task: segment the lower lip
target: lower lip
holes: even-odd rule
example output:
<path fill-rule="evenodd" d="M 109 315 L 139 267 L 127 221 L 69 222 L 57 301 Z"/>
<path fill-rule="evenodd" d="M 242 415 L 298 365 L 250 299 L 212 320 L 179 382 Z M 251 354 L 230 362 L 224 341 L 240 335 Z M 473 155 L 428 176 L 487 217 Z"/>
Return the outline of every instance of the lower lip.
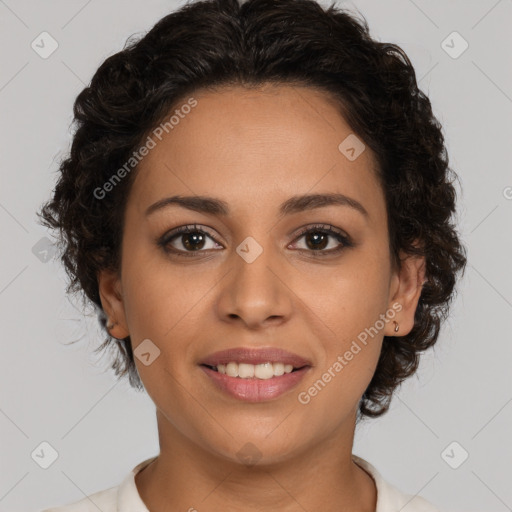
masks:
<path fill-rule="evenodd" d="M 231 377 L 201 365 L 200 367 L 218 388 L 235 398 L 249 402 L 260 402 L 270 400 L 278 397 L 295 387 L 303 378 L 310 367 L 304 367 L 298 370 L 268 379 L 246 378 Z"/>

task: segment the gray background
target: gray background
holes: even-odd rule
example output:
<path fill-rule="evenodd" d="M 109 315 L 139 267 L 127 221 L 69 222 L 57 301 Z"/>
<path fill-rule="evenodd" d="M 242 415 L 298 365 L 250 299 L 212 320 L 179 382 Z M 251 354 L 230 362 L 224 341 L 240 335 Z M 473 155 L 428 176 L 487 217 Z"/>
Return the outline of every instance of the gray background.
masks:
<path fill-rule="evenodd" d="M 59 159 L 68 147 L 73 101 L 105 58 L 120 49 L 129 35 L 146 31 L 165 14 L 182 4 L 170 1 L 72 0 L 48 2 L 0 0 L 0 60 L 1 156 L 0 219 L 2 237 L 0 275 L 1 348 L 0 423 L 0 511 L 35 511 L 81 499 L 86 495 L 116 485 L 139 462 L 159 452 L 153 404 L 145 393 L 137 393 L 107 370 L 108 358 L 91 353 L 102 341 L 94 314 L 83 319 L 79 307 L 65 298 L 65 274 L 56 261 L 44 262 L 46 229 L 36 223 L 35 211 L 51 192 Z M 357 431 L 354 452 L 372 462 L 385 478 L 405 492 L 421 494 L 445 511 L 512 511 L 512 390 L 511 365 L 512 289 L 511 259 L 512 181 L 510 150 L 512 131 L 511 0 L 454 1 L 436 0 L 357 1 L 339 3 L 359 10 L 368 20 L 373 37 L 398 44 L 408 53 L 416 69 L 421 88 L 430 96 L 435 113 L 444 127 L 451 165 L 459 174 L 463 188 L 459 195 L 459 231 L 468 248 L 469 262 L 448 322 L 444 326 L 437 346 L 423 357 L 419 372 L 399 389 L 388 414 L 377 420 L 370 420 Z M 42 31 L 48 31 L 60 46 L 51 56 L 44 60 L 30 46 Z M 58 453 L 58 459 L 47 469 L 42 469 L 30 455 L 46 440 Z M 470 44 L 458 58 L 450 57 L 440 44 L 455 30 Z M 449 466 L 461 464 L 465 450 L 470 456 L 456 469 Z M 459 40 L 454 40 L 452 52 L 461 48 Z"/>

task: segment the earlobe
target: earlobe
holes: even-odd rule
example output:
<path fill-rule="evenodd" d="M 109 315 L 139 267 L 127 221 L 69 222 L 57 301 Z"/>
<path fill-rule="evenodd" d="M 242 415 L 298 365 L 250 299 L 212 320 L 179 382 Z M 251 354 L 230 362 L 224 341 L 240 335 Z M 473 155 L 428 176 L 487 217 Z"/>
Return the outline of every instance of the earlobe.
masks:
<path fill-rule="evenodd" d="M 107 316 L 107 325 L 112 327 L 108 330 L 113 337 L 120 339 L 126 338 L 129 334 L 126 322 L 121 281 L 117 272 L 109 270 L 101 270 L 97 275 L 99 293 L 102 306 L 104 311 Z"/>

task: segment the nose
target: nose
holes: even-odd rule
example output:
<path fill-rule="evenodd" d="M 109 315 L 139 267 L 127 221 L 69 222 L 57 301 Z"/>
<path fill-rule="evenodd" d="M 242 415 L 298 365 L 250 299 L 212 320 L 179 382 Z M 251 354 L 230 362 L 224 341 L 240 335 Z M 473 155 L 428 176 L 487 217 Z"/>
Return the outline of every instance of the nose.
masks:
<path fill-rule="evenodd" d="M 218 314 L 225 322 L 241 322 L 248 328 L 255 330 L 263 328 L 269 325 L 278 325 L 289 320 L 293 305 L 292 292 L 287 282 L 286 263 L 271 247 L 271 243 L 265 244 L 258 244 L 256 240 L 249 238 L 248 242 L 240 244 L 238 251 L 234 251 L 227 263 L 230 267 L 226 277 L 222 280 L 217 305 Z"/>

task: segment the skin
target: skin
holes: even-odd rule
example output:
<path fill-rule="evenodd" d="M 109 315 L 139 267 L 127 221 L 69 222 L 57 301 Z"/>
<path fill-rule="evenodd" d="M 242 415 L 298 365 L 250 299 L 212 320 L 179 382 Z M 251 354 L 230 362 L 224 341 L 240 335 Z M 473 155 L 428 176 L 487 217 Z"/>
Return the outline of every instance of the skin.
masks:
<path fill-rule="evenodd" d="M 384 195 L 376 177 L 374 156 L 368 147 L 352 162 L 337 147 L 352 131 L 327 95 L 312 88 L 268 84 L 252 91 L 238 86 L 194 93 L 198 105 L 142 160 L 127 202 L 120 273 L 104 271 L 98 275 L 102 304 L 111 321 L 118 323 L 110 332 L 119 339 L 130 335 L 134 349 L 148 337 L 162 352 L 148 367 L 135 358 L 142 383 L 156 406 L 160 448 L 160 457 L 135 477 L 140 496 L 152 512 L 196 509 L 202 511 L 375 511 L 377 496 L 373 479 L 351 459 L 358 404 L 375 371 L 384 335 L 395 336 L 392 320 L 307 404 L 298 403 L 298 393 L 307 390 L 350 346 L 353 340 L 396 303 L 402 306 L 394 318 L 400 325 L 399 336 L 411 331 L 424 277 L 424 258 L 404 257 L 401 271 L 392 269 Z M 259 403 L 247 403 L 221 393 L 197 364 L 210 353 L 234 347 L 266 347 L 277 346 L 309 359 L 313 366 L 299 385 L 276 399 Z M 278 217 L 279 204 L 296 194 L 340 192 L 360 202 L 368 212 L 367 217 L 351 207 L 333 205 Z M 173 228 L 196 223 L 216 239 L 206 238 L 204 247 L 188 258 L 168 254 L 155 241 Z M 355 245 L 330 256 L 315 257 L 307 236 L 297 237 L 300 228 L 319 223 L 330 224 L 347 234 Z M 145 209 L 162 198 L 177 195 L 209 195 L 227 202 L 232 212 L 226 217 L 196 212 L 174 205 L 146 216 Z M 264 249 L 261 255 L 250 264 L 238 255 L 236 247 L 249 235 Z M 248 442 L 256 446 L 260 457 L 252 466 L 244 465 L 237 454 Z M 187 235 L 178 235 L 171 246 L 186 252 Z M 323 252 L 341 245 L 332 235 Z"/>

